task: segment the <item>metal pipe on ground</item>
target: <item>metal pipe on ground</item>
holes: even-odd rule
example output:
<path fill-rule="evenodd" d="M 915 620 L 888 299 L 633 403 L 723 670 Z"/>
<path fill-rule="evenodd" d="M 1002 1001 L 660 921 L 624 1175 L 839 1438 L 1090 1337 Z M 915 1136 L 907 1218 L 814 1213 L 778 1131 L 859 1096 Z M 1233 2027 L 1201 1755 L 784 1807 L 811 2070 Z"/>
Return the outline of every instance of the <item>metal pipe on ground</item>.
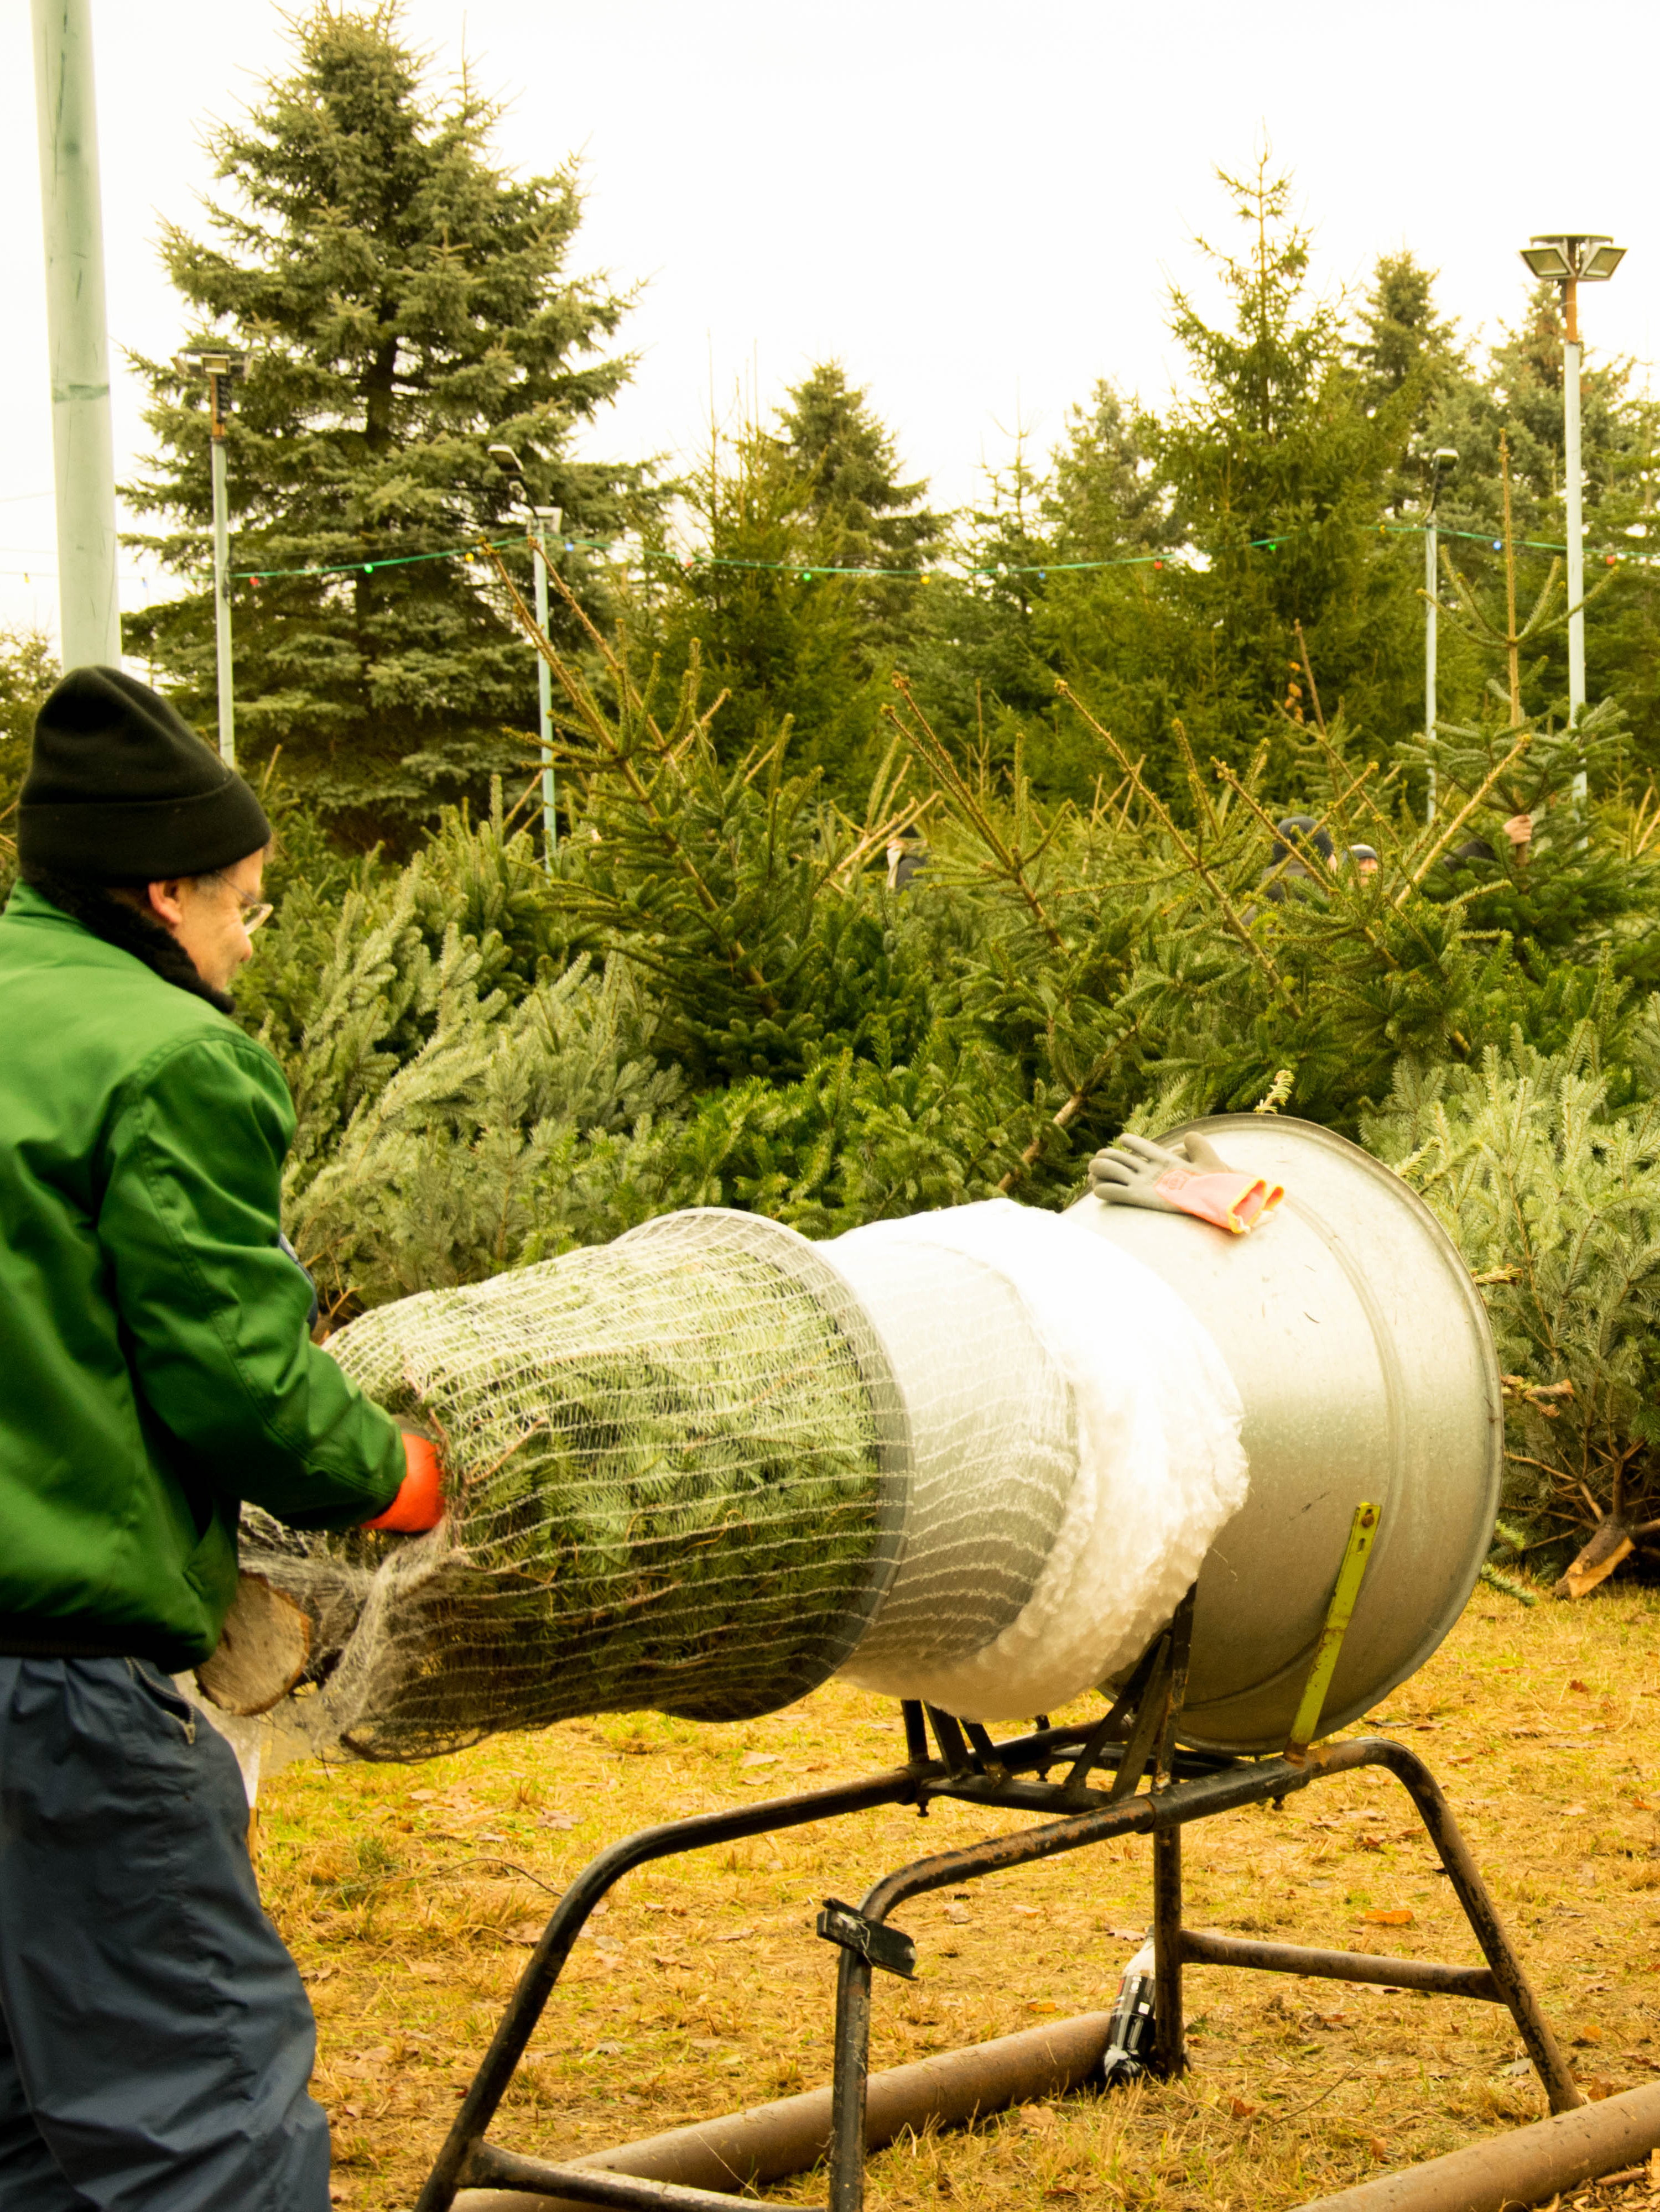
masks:
<path fill-rule="evenodd" d="M 867 2148 L 884 2148 L 908 2128 L 942 2127 L 1075 2089 L 1098 2067 L 1110 2040 L 1111 2013 L 1080 2015 L 869 2076 L 866 2124 Z M 830 2136 L 831 2095 L 829 2087 L 567 2161 L 572 2166 L 597 2169 L 733 2195 L 751 2183 L 761 2185 L 808 2170 L 825 2154 Z M 583 2212 L 573 2198 L 506 2190 L 468 2188 L 457 2192 L 453 2212 Z"/>
<path fill-rule="evenodd" d="M 1660 2083 L 1652 2083 L 1477 2143 L 1432 2160 L 1308 2203 L 1303 2212 L 1512 2212 L 1513 2208 L 1541 2205 L 1560 2194 L 1640 2163 L 1660 2142 Z"/>

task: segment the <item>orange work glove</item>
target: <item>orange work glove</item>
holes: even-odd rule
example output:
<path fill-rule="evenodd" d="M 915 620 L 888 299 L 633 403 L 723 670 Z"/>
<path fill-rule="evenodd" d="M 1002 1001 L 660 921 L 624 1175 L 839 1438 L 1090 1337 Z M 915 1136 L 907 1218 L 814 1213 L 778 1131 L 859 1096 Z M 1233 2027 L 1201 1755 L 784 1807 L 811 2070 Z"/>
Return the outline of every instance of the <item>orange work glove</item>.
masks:
<path fill-rule="evenodd" d="M 1191 1131 L 1177 1147 L 1165 1148 L 1136 1134 L 1126 1133 L 1117 1146 L 1098 1152 L 1089 1164 L 1091 1191 L 1106 1203 L 1133 1206 L 1156 1212 L 1184 1212 L 1235 1234 L 1243 1234 L 1277 1206 L 1284 1196 L 1283 1187 L 1227 1166 L 1207 1139 Z"/>
<path fill-rule="evenodd" d="M 1153 1188 L 1177 1209 L 1236 1234 L 1243 1234 L 1280 1202 L 1284 1188 L 1237 1171 L 1196 1175 L 1184 1169 L 1173 1169 L 1159 1178 Z"/>
<path fill-rule="evenodd" d="M 437 1525 L 444 1512 L 441 1468 L 434 1442 L 423 1432 L 405 1427 L 403 1433 L 406 1467 L 405 1475 L 391 1505 L 378 1516 L 361 1525 L 367 1528 L 384 1532 L 408 1534 L 425 1533 Z"/>

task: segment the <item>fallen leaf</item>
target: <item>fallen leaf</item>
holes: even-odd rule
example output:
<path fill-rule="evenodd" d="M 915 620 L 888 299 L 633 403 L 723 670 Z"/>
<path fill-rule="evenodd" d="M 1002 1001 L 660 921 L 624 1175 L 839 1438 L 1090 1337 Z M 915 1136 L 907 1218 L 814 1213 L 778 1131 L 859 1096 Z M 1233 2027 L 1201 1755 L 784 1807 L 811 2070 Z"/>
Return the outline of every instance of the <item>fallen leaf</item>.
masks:
<path fill-rule="evenodd" d="M 429 1802 L 434 1801 L 440 1793 L 433 1789 L 417 1789 L 409 1793 L 412 1801 L 419 1802 Z"/>
<path fill-rule="evenodd" d="M 1616 2094 L 1616 2085 L 1610 2077 L 1595 2077 L 1580 2081 L 1578 2086 L 1590 2101 L 1601 2101 Z"/>
<path fill-rule="evenodd" d="M 1599 2025 L 1594 2022 L 1585 2022 L 1577 2030 L 1572 2039 L 1574 2044 L 1580 2046 L 1599 2045 L 1603 2041 L 1603 2032 Z"/>
<path fill-rule="evenodd" d="M 752 1938 L 757 1931 L 752 1925 L 715 1936 L 714 1941 L 721 1943 L 735 1942 Z"/>
<path fill-rule="evenodd" d="M 362 2118 L 362 2108 L 356 2104 L 347 2103 L 337 2108 L 345 2115 L 355 2119 Z"/>
<path fill-rule="evenodd" d="M 558 1811 L 544 1811 L 537 1815 L 537 1825 L 541 1827 L 560 1832 L 568 1831 L 578 1824 L 579 1816 L 573 1814 Z"/>
<path fill-rule="evenodd" d="M 338 1970 L 332 1965 L 302 1970 L 301 1978 L 303 1982 L 309 1984 L 319 1984 L 329 1978 Z"/>
<path fill-rule="evenodd" d="M 1374 2136 L 1367 2139 L 1368 2148 L 1375 2160 L 1381 2161 L 1387 2160 L 1389 2155 L 1389 2145 L 1381 2139 Z"/>
<path fill-rule="evenodd" d="M 1373 1852 L 1381 1851 L 1384 1846 L 1384 1839 L 1379 1836 L 1360 1834 L 1354 1838 L 1355 1847 L 1360 1850 Z"/>
<path fill-rule="evenodd" d="M 1146 1930 L 1143 1929 L 1120 1926 L 1108 1926 L 1104 1932 L 1109 1936 L 1116 1939 L 1131 1942 L 1140 1945 L 1146 1940 Z"/>
<path fill-rule="evenodd" d="M 527 1919 L 515 1923 L 504 1930 L 505 1939 L 511 1943 L 532 1948 L 539 1941 L 545 1927 L 545 1922 Z"/>
<path fill-rule="evenodd" d="M 742 1768 L 750 1769 L 769 1765 L 779 1763 L 779 1755 L 750 1751 L 745 1754 L 739 1763 Z"/>
<path fill-rule="evenodd" d="M 1230 2101 L 1230 2111 L 1232 2117 L 1238 2119 L 1246 2119 L 1253 2116 L 1261 2109 L 1260 2106 L 1244 2101 L 1237 2096 L 1232 2096 Z"/>
<path fill-rule="evenodd" d="M 1374 1908 L 1364 1911 L 1360 1917 L 1363 1922 L 1377 1925 L 1399 1926 L 1412 1925 L 1415 1917 L 1411 1909 L 1401 1908 L 1393 1909 Z"/>
<path fill-rule="evenodd" d="M 1583 1803 L 1564 1807 L 1561 1810 L 1560 1817 L 1573 1817 L 1585 1814 L 1588 1809 Z"/>
<path fill-rule="evenodd" d="M 1018 2115 L 1023 2126 L 1031 2130 L 1042 2131 L 1052 2129 L 1055 2124 L 1055 2115 L 1052 2108 L 1044 2106 L 1022 2105 L 1018 2109 Z"/>
<path fill-rule="evenodd" d="M 971 1916 L 967 1907 L 952 1903 L 944 1908 L 944 1916 L 947 1921 L 958 1924 L 969 1923 Z"/>
<path fill-rule="evenodd" d="M 587 2056 L 604 2055 L 622 2055 L 626 2048 L 622 2042 L 612 2040 L 602 2040 L 590 2047 Z"/>
<path fill-rule="evenodd" d="M 1571 1680 L 1567 1686 L 1571 1692 L 1584 1694 L 1590 1694 L 1590 1686 L 1578 1679 Z"/>
<path fill-rule="evenodd" d="M 1035 2013 L 1048 2014 L 1055 2012 L 1059 2008 L 1054 2001 L 1046 2000 L 1027 2001 L 1025 2008 Z"/>

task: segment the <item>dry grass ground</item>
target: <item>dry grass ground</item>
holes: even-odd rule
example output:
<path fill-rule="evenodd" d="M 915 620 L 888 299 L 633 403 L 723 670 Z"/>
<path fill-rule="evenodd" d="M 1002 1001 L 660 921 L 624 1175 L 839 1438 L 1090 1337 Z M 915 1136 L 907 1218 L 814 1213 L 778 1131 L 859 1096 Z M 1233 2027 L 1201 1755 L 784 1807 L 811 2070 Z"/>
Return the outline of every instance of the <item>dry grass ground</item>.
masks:
<path fill-rule="evenodd" d="M 267 1904 L 301 1960 L 319 2018 L 318 2093 L 333 2115 L 337 2201 L 357 2212 L 408 2207 L 556 1891 L 605 1842 L 657 1820 L 891 1765 L 903 1754 L 897 1708 L 834 1685 L 780 1715 L 737 1728 L 700 1727 L 644 1714 L 568 1725 L 417 1768 L 289 1769 L 261 1792 L 258 1856 Z M 872 2206 L 1006 2205 L 1278 2208 L 1543 2114 L 1507 2014 L 1487 2006 L 1201 1967 L 1187 1982 L 1194 2070 L 1182 2083 L 1029 2108 L 938 2139 L 903 2142 L 872 2161 Z M 1484 1588 L 1438 1656 L 1367 1724 L 1404 1735 L 1440 1775 L 1559 2036 L 1596 2092 L 1635 2085 L 1660 2066 L 1660 1595 L 1618 1588 L 1580 1604 L 1523 1609 Z M 983 1811 L 940 1805 L 927 1825 L 897 1809 L 654 1866 L 625 1880 L 578 1950 L 496 2131 L 508 2147 L 555 2156 L 624 2141 L 827 2080 L 834 1955 L 810 1925 L 825 1893 L 856 1899 L 880 1872 L 994 1830 Z M 918 1940 L 921 1978 L 910 1987 L 879 1975 L 873 2061 L 879 2067 L 1034 2025 L 1043 2014 L 1106 2008 L 1149 1904 L 1146 1843 L 1073 1856 L 915 1903 L 897 1917 Z M 1250 1810 L 1187 1832 L 1188 1911 L 1193 1925 L 1474 1961 L 1475 1948 L 1402 1790 L 1371 1774 L 1316 1784 L 1279 1811 Z M 822 2176 L 772 2192 L 782 2201 L 822 2202 Z M 1367 1911 L 1410 1911 L 1410 1926 L 1367 1924 Z"/>

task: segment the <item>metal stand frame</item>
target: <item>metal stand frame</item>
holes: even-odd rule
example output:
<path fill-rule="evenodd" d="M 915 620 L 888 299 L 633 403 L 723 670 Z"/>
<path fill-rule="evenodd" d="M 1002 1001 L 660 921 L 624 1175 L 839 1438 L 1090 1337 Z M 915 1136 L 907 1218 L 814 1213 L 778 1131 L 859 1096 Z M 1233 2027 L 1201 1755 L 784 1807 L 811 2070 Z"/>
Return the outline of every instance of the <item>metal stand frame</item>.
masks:
<path fill-rule="evenodd" d="M 860 2212 L 864 2198 L 866 2100 L 873 1970 L 909 1973 L 914 1948 L 888 1917 L 910 1897 L 1124 1836 L 1152 1835 L 1156 1996 L 1154 2070 L 1172 2076 L 1187 2066 L 1183 2017 L 1183 1966 L 1219 1965 L 1398 1987 L 1507 2005 L 1555 2113 L 1583 2102 L 1440 1789 L 1425 1764 L 1403 1746 L 1376 1737 L 1339 1741 L 1288 1757 L 1219 1759 L 1175 1752 L 1172 1738 L 1185 1681 L 1192 1593 L 1096 1727 L 1050 1728 L 998 1745 L 982 1727 L 927 1711 L 939 1755 L 931 1757 L 923 1706 L 905 1705 L 908 1765 L 868 1779 L 647 1829 L 603 1850 L 570 1884 L 549 1920 L 417 2203 L 416 2212 L 448 2212 L 460 2187 L 495 2187 L 653 2212 L 732 2212 L 732 2197 L 508 2154 L 487 2141 L 487 2131 L 578 1936 L 596 1905 L 627 1871 L 659 1858 L 896 1803 L 926 1810 L 934 1796 L 1061 1818 L 913 1863 L 878 1882 L 857 1909 L 828 1899 L 818 1931 L 839 1947 L 829 2183 L 830 2212 Z M 1487 1964 L 1478 1968 L 1197 1934 L 1182 1924 L 1182 1829 L 1215 1814 L 1286 1796 L 1330 1776 L 1375 1765 L 1392 1772 L 1410 1795 Z"/>

